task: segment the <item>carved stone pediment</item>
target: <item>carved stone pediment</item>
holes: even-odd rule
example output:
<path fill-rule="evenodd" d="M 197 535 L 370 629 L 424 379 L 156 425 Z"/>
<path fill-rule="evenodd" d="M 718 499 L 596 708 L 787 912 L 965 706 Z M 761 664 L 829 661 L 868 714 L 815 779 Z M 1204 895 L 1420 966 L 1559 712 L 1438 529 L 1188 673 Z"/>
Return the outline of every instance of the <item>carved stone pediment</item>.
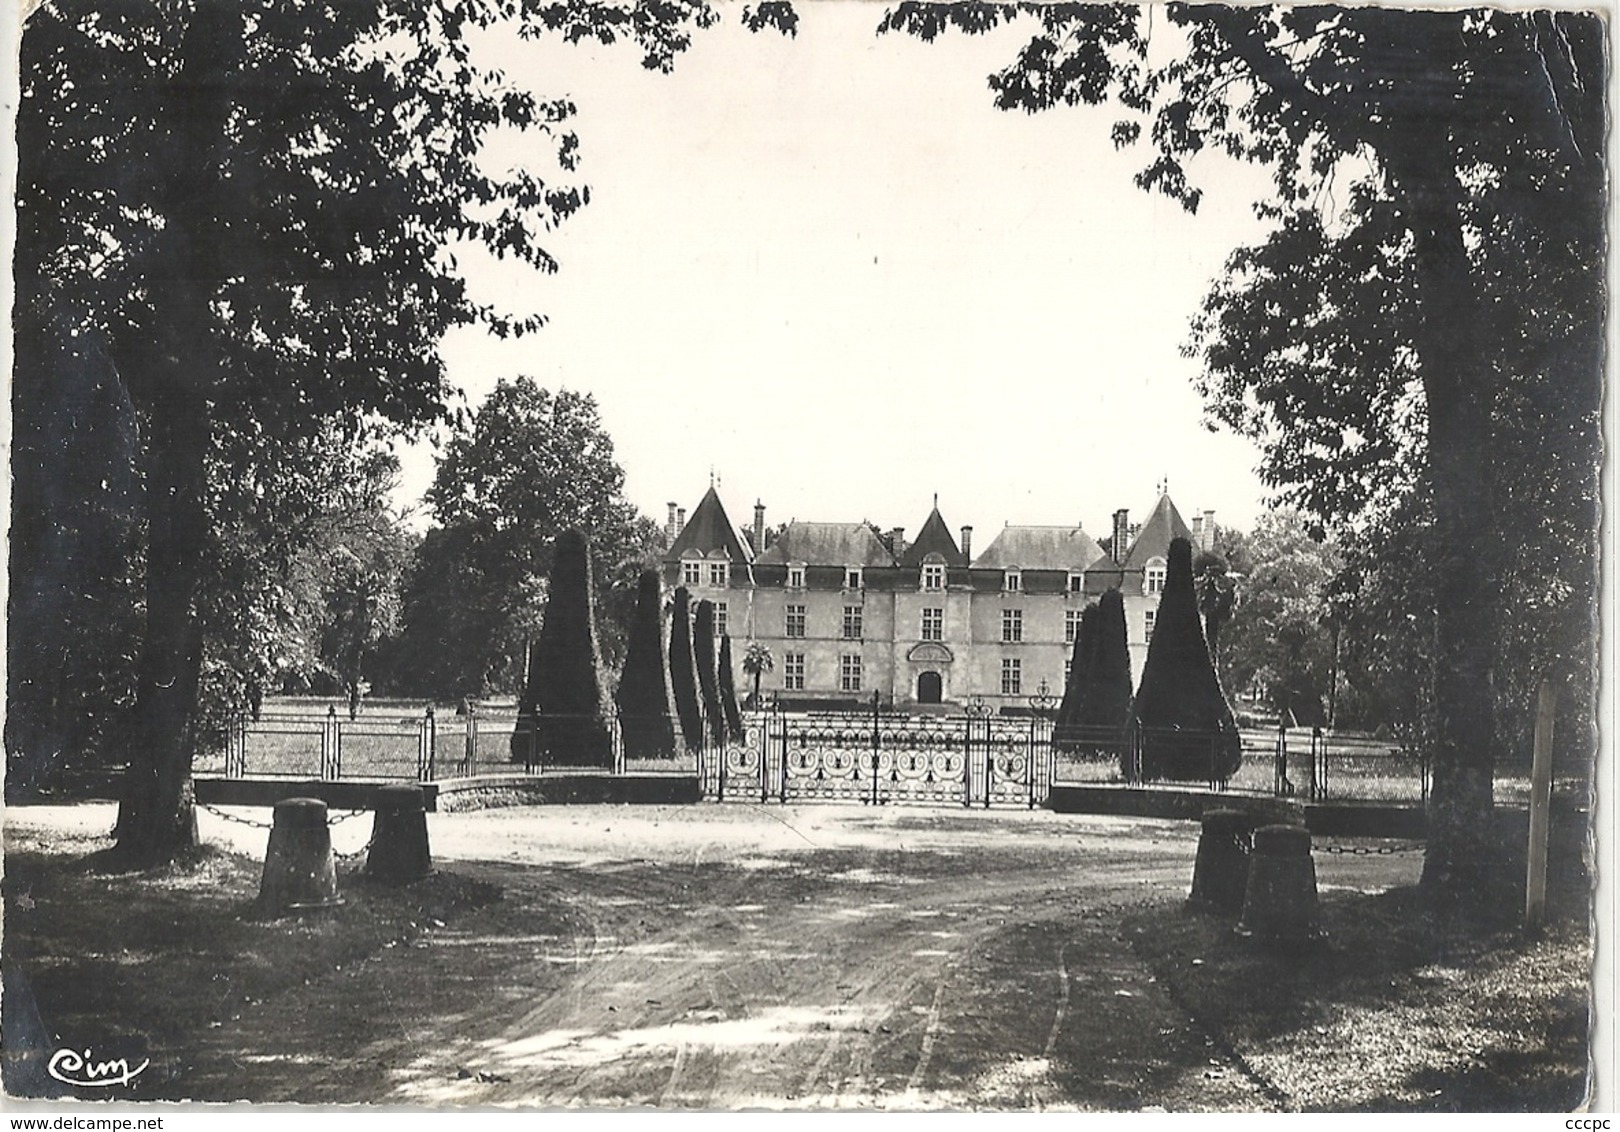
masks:
<path fill-rule="evenodd" d="M 907 654 L 908 661 L 920 663 L 941 664 L 950 664 L 954 659 L 953 654 L 945 645 L 933 642 L 923 642 L 912 647 Z"/>

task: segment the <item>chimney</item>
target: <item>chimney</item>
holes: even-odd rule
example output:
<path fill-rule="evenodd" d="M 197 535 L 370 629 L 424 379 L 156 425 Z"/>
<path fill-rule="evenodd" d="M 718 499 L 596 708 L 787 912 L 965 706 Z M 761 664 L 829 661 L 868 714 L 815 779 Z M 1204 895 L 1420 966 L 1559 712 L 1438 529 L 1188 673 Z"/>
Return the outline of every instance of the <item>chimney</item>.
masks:
<path fill-rule="evenodd" d="M 1113 513 L 1112 545 L 1111 543 L 1112 555 L 1116 563 L 1123 565 L 1127 553 L 1129 532 L 1128 509 L 1120 509 Z"/>
<path fill-rule="evenodd" d="M 1214 547 L 1215 524 L 1214 519 L 1215 511 L 1206 509 L 1203 514 L 1203 543 L 1202 550 L 1207 551 L 1213 551 Z"/>
<path fill-rule="evenodd" d="M 679 533 L 677 523 L 677 503 L 668 501 L 667 506 L 666 534 L 671 543 Z"/>
<path fill-rule="evenodd" d="M 757 499 L 754 511 L 753 540 L 753 548 L 755 556 L 762 554 L 765 549 L 764 542 L 766 509 L 762 502 Z"/>
<path fill-rule="evenodd" d="M 896 559 L 902 557 L 906 548 L 905 544 L 903 527 L 895 527 L 889 533 L 889 539 L 892 553 Z"/>
<path fill-rule="evenodd" d="M 1191 537 L 1190 541 L 1194 551 L 1199 552 L 1205 550 L 1202 528 L 1203 517 L 1196 515 L 1191 520 L 1190 529 Z"/>
<path fill-rule="evenodd" d="M 970 525 L 964 525 L 961 529 L 961 552 L 964 558 L 970 562 L 972 558 L 971 547 L 973 527 Z"/>
<path fill-rule="evenodd" d="M 686 509 L 683 507 L 677 509 L 675 534 L 678 536 L 684 529 L 686 521 Z"/>

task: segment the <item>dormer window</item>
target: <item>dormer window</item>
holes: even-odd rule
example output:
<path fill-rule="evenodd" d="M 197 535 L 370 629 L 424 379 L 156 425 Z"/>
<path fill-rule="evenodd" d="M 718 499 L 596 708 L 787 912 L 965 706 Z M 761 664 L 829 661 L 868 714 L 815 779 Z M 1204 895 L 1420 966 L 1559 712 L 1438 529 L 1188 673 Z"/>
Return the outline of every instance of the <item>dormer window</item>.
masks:
<path fill-rule="evenodd" d="M 682 584 L 688 586 L 695 586 L 700 584 L 702 576 L 702 564 L 699 560 L 688 559 L 682 561 Z"/>
<path fill-rule="evenodd" d="M 787 586 L 791 589 L 803 589 L 805 585 L 805 578 L 806 568 L 802 563 L 788 566 L 787 577 Z"/>
<path fill-rule="evenodd" d="M 729 580 L 729 562 L 710 562 L 708 568 L 708 582 L 711 587 L 727 587 Z"/>
<path fill-rule="evenodd" d="M 943 590 L 945 586 L 945 565 L 941 562 L 924 563 L 921 570 L 921 585 L 924 590 Z"/>
<path fill-rule="evenodd" d="M 1014 593 L 1021 592 L 1022 587 L 1021 582 L 1021 571 L 1014 569 L 1009 569 L 1004 572 L 1004 591 Z"/>
<path fill-rule="evenodd" d="M 850 590 L 861 590 L 863 583 L 862 570 L 858 567 L 846 567 L 845 589 Z"/>
<path fill-rule="evenodd" d="M 1145 567 L 1144 576 L 1144 593 L 1148 595 L 1154 595 L 1162 593 L 1165 585 L 1166 577 L 1166 564 L 1163 558 L 1154 558 L 1149 560 Z"/>
<path fill-rule="evenodd" d="M 1077 571 L 1069 572 L 1068 579 L 1068 592 L 1072 594 L 1079 594 L 1083 593 L 1084 587 L 1084 577 L 1083 573 Z"/>

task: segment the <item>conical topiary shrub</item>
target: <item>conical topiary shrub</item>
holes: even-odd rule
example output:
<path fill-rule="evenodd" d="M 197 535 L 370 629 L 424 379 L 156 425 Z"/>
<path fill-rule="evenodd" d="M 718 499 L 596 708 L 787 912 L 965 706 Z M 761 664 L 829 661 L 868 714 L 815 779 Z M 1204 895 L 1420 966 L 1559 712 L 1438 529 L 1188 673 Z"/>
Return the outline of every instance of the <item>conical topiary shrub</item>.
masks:
<path fill-rule="evenodd" d="M 1088 606 L 1083 611 L 1073 647 L 1068 677 L 1054 723 L 1052 743 L 1057 750 L 1072 753 L 1080 751 L 1082 735 L 1079 730 L 1079 713 L 1089 678 L 1089 671 L 1095 651 L 1097 606 Z"/>
<path fill-rule="evenodd" d="M 722 634 L 718 662 L 719 691 L 728 737 L 732 743 L 741 743 L 746 738 L 735 690 L 732 652 L 730 634 Z"/>
<path fill-rule="evenodd" d="M 617 694 L 617 702 L 623 747 L 626 758 L 673 758 L 676 750 L 661 619 L 661 588 L 656 569 L 645 569 L 639 577 L 636 606 Z"/>
<path fill-rule="evenodd" d="M 705 599 L 699 602 L 693 628 L 693 658 L 696 669 L 708 739 L 717 747 L 723 747 L 726 739 L 726 719 L 720 702 L 715 641 L 714 607 L 712 601 Z"/>
<path fill-rule="evenodd" d="M 1082 732 L 1100 743 L 1101 750 L 1117 753 L 1122 773 L 1126 778 L 1131 778 L 1130 753 L 1126 737 L 1133 687 L 1123 597 L 1119 590 L 1111 589 L 1102 595 L 1097 607 L 1092 632 L 1092 653 L 1084 697 L 1077 710 L 1076 722 Z"/>
<path fill-rule="evenodd" d="M 614 759 L 599 677 L 599 658 L 594 621 L 594 597 L 588 547 L 582 531 L 568 530 L 559 534 L 554 545 L 547 604 L 540 634 L 530 652 L 529 674 L 520 701 L 511 747 L 514 760 L 545 763 L 612 768 Z"/>
<path fill-rule="evenodd" d="M 692 643 L 692 620 L 689 592 L 683 585 L 675 590 L 671 612 L 671 628 L 669 640 L 669 659 L 672 693 L 683 742 L 689 751 L 702 748 L 704 729 Z"/>
<path fill-rule="evenodd" d="M 1220 686 L 1205 644 L 1192 578 L 1190 543 L 1179 537 L 1170 543 L 1165 584 L 1140 686 L 1130 712 L 1140 731 L 1142 776 L 1146 779 L 1223 782 L 1236 771 L 1241 761 L 1241 741 L 1231 709 Z"/>

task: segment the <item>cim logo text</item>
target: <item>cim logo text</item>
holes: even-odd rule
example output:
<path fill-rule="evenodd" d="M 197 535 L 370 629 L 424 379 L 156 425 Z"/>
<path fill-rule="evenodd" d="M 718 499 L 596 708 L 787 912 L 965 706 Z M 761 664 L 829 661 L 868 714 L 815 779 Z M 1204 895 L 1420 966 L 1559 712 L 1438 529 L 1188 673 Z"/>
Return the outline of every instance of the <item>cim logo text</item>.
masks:
<path fill-rule="evenodd" d="M 62 1049 L 54 1053 L 46 1067 L 50 1076 L 61 1082 L 78 1087 L 107 1087 L 115 1085 L 127 1085 L 149 1066 L 149 1058 L 132 1068 L 127 1058 L 120 1057 L 96 1062 L 90 1049 L 81 1052 L 71 1049 Z"/>

